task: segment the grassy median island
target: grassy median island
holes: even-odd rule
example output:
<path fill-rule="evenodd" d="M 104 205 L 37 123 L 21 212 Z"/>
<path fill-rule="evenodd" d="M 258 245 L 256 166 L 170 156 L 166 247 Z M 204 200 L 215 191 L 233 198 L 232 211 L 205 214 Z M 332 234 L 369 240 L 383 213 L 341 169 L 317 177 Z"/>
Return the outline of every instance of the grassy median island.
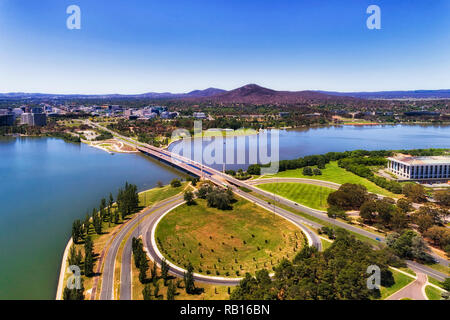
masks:
<path fill-rule="evenodd" d="M 302 178 L 327 181 L 334 182 L 339 184 L 350 183 L 356 184 L 360 184 L 366 187 L 369 192 L 391 197 L 397 197 L 393 193 L 378 186 L 374 183 L 370 181 L 344 169 L 339 167 L 336 161 L 332 161 L 328 164 L 326 164 L 325 169 L 321 169 L 322 174 L 320 175 L 309 176 L 303 175 L 303 169 L 298 169 L 283 171 L 278 173 L 274 175 L 268 175 L 263 178 L 272 178 L 276 177 L 285 178 Z"/>
<path fill-rule="evenodd" d="M 241 277 L 247 272 L 254 274 L 256 270 L 266 268 L 270 270 L 284 258 L 291 259 L 305 245 L 305 238 L 301 230 L 291 223 L 278 216 L 266 211 L 258 206 L 243 199 L 239 198 L 233 204 L 233 210 L 221 210 L 207 206 L 206 200 L 196 198 L 194 206 L 185 204 L 175 209 L 166 215 L 157 226 L 156 237 L 160 251 L 174 264 L 184 267 L 191 261 L 195 272 L 207 275 L 227 277 Z"/>
<path fill-rule="evenodd" d="M 281 196 L 311 208 L 321 210 L 325 210 L 328 206 L 327 202 L 327 198 L 329 194 L 336 190 L 330 188 L 308 184 L 296 183 L 272 183 L 268 184 L 264 184 L 258 185 L 258 188 Z"/>
<path fill-rule="evenodd" d="M 441 298 L 442 292 L 434 287 L 427 285 L 425 288 L 425 292 L 428 299 L 431 300 L 441 300 Z"/>

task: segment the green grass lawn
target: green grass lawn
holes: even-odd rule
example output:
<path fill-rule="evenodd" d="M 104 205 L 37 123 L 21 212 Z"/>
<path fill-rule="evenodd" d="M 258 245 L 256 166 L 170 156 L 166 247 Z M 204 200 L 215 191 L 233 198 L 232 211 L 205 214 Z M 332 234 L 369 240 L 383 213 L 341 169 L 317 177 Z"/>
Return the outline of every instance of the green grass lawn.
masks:
<path fill-rule="evenodd" d="M 433 263 L 431 264 L 425 264 L 429 267 L 435 270 L 439 271 L 448 275 L 449 277 L 450 275 L 450 267 L 445 266 L 437 263 Z"/>
<path fill-rule="evenodd" d="M 280 172 L 274 175 L 267 175 L 263 178 L 281 177 L 304 178 L 310 179 L 323 180 L 338 183 L 338 184 L 349 183 L 360 184 L 365 186 L 369 192 L 380 194 L 386 196 L 392 197 L 396 197 L 396 195 L 378 186 L 372 182 L 364 178 L 358 176 L 339 167 L 336 161 L 333 161 L 327 164 L 325 169 L 321 169 L 323 175 L 306 176 L 302 174 L 303 168 L 293 170 L 289 170 Z"/>
<path fill-rule="evenodd" d="M 265 201 L 272 203 L 281 208 L 303 217 L 311 221 L 313 221 L 325 226 L 333 228 L 336 226 L 328 222 L 318 218 L 310 215 L 286 205 L 280 203 L 272 198 L 267 197 L 256 193 L 249 192 L 254 196 Z M 380 246 L 380 242 L 357 233 L 347 230 L 351 234 L 356 238 L 373 246 L 378 247 Z"/>
<path fill-rule="evenodd" d="M 324 210 L 328 207 L 327 202 L 327 198 L 329 194 L 335 191 L 335 190 L 325 187 L 308 184 L 296 183 L 273 183 L 269 184 L 262 184 L 257 187 L 264 190 L 281 196 L 311 208 L 322 210 Z"/>
<path fill-rule="evenodd" d="M 443 286 L 442 282 L 441 282 L 438 280 L 432 277 L 428 276 L 428 280 L 430 283 L 435 285 L 441 288 L 443 288 Z"/>
<path fill-rule="evenodd" d="M 425 292 L 428 298 L 428 299 L 433 300 L 441 300 L 441 291 L 429 285 L 425 287 Z"/>
<path fill-rule="evenodd" d="M 380 299 L 385 299 L 391 295 L 404 287 L 415 280 L 414 279 L 400 272 L 390 269 L 393 274 L 394 279 L 395 283 L 392 286 L 388 287 L 383 287 L 383 285 L 380 289 L 381 297 Z"/>
<path fill-rule="evenodd" d="M 322 239 L 320 239 L 322 244 L 322 249 L 325 250 L 329 248 L 332 244 L 332 242 Z"/>
<path fill-rule="evenodd" d="M 172 187 L 168 185 L 161 188 L 155 188 L 139 193 L 139 200 L 140 206 L 146 207 L 151 205 L 157 202 L 171 197 L 183 191 L 186 186 L 186 182 L 182 182 L 181 187 Z"/>
<path fill-rule="evenodd" d="M 237 277 L 242 276 L 247 272 L 254 274 L 256 270 L 265 268 L 272 272 L 272 268 L 278 264 L 282 258 L 292 259 L 305 243 L 305 238 L 300 230 L 294 225 L 280 217 L 269 212 L 254 204 L 240 198 L 233 205 L 233 210 L 221 210 L 208 207 L 205 200 L 196 199 L 196 205 L 182 205 L 166 215 L 158 225 L 156 232 L 157 241 L 161 251 L 169 260 L 178 265 L 185 267 L 189 260 L 194 267 L 195 272 L 213 276 Z"/>

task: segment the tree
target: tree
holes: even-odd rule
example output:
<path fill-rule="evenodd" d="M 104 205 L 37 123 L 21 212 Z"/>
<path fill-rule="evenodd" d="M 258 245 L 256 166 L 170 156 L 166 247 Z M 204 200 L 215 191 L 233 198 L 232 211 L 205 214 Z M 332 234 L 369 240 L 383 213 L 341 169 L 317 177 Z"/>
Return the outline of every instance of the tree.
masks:
<path fill-rule="evenodd" d="M 107 211 L 108 216 L 109 226 L 110 226 L 113 221 L 112 208 L 114 203 L 114 199 L 112 195 L 112 193 L 110 193 L 109 196 Z"/>
<path fill-rule="evenodd" d="M 137 190 L 137 186 L 132 184 L 128 184 L 127 182 L 124 189 L 119 189 L 117 200 L 117 205 L 118 209 L 122 216 L 123 221 L 128 215 L 134 213 L 138 209 L 139 205 L 139 196 Z"/>
<path fill-rule="evenodd" d="M 247 173 L 251 175 L 260 175 L 261 173 L 261 165 L 257 164 L 250 164 L 247 169 Z"/>
<path fill-rule="evenodd" d="M 102 220 L 99 214 L 96 210 L 97 209 L 93 209 L 92 215 L 92 219 L 95 232 L 100 235 L 101 233 L 102 235 Z"/>
<path fill-rule="evenodd" d="M 147 277 L 147 272 L 149 268 L 148 261 L 145 255 L 140 255 L 139 268 L 139 279 L 141 283 L 144 283 Z"/>
<path fill-rule="evenodd" d="M 408 217 L 406 213 L 401 209 L 400 208 L 396 208 L 396 209 L 392 214 L 391 220 L 390 222 L 392 230 L 401 231 L 407 228 L 408 226 Z"/>
<path fill-rule="evenodd" d="M 99 206 L 100 210 L 101 212 L 104 208 L 105 210 L 107 206 L 106 199 L 104 198 L 101 199 L 100 208 Z"/>
<path fill-rule="evenodd" d="M 206 196 L 208 206 L 216 208 L 223 210 L 226 210 L 231 208 L 231 200 L 228 194 L 225 192 L 219 190 L 215 190 L 209 193 L 208 192 L 207 198 Z"/>
<path fill-rule="evenodd" d="M 363 185 L 346 183 L 341 185 L 338 190 L 329 194 L 327 201 L 330 206 L 336 206 L 345 209 L 355 209 L 355 210 L 359 209 L 364 202 L 368 199 L 368 195 L 367 190 Z"/>
<path fill-rule="evenodd" d="M 164 281 L 164 285 L 166 286 L 167 285 L 167 281 L 168 277 L 169 266 L 164 258 L 161 263 L 161 277 L 162 277 Z"/>
<path fill-rule="evenodd" d="M 159 296 L 159 288 L 160 290 L 159 285 L 159 283 L 155 283 L 154 286 L 154 294 L 155 298 L 158 298 Z"/>
<path fill-rule="evenodd" d="M 327 208 L 327 213 L 328 217 L 333 218 L 340 218 L 347 219 L 347 216 L 345 212 L 346 211 L 341 208 L 336 206 L 331 206 Z"/>
<path fill-rule="evenodd" d="M 146 284 L 144 287 L 143 291 L 142 289 L 143 299 L 146 300 L 152 300 L 151 295 L 152 295 L 151 286 L 150 284 Z"/>
<path fill-rule="evenodd" d="M 188 205 L 192 205 L 194 202 L 194 196 L 193 192 L 188 190 L 184 194 L 184 199 L 187 203 Z"/>
<path fill-rule="evenodd" d="M 448 207 L 449 205 L 450 207 L 450 189 L 444 189 L 446 190 L 441 190 L 435 191 L 433 197 L 440 205 Z"/>
<path fill-rule="evenodd" d="M 402 198 L 397 201 L 397 207 L 398 207 L 406 213 L 410 212 L 413 209 L 411 201 L 407 199 L 403 198 Z"/>
<path fill-rule="evenodd" d="M 157 279 L 157 267 L 156 263 L 153 263 L 153 264 L 151 272 L 151 280 L 155 283 Z"/>
<path fill-rule="evenodd" d="M 184 277 L 185 289 L 187 294 L 193 294 L 195 291 L 195 285 L 194 281 L 193 272 L 194 269 L 191 263 L 192 262 L 189 262 L 187 267 L 187 271 L 184 273 Z"/>
<path fill-rule="evenodd" d="M 81 252 L 80 250 L 76 250 L 76 248 L 73 244 L 70 249 L 69 254 L 68 261 L 69 265 L 73 265 L 80 266 L 82 261 L 82 257 Z"/>
<path fill-rule="evenodd" d="M 90 226 L 91 224 L 90 220 L 91 218 L 88 212 L 87 211 L 85 218 L 83 222 L 83 228 L 84 234 L 85 232 L 87 236 L 89 233 Z"/>
<path fill-rule="evenodd" d="M 411 215 L 412 221 L 417 225 L 420 232 L 422 233 L 426 231 L 435 224 L 440 224 L 441 222 L 441 215 L 439 210 L 431 207 L 432 206 L 422 206 L 420 209 Z"/>
<path fill-rule="evenodd" d="M 172 280 L 171 282 L 170 280 L 167 291 L 167 300 L 175 300 L 176 291 L 176 287 Z"/>
<path fill-rule="evenodd" d="M 173 179 L 170 183 L 173 188 L 180 187 L 181 185 L 181 184 L 180 180 L 175 178 L 176 179 Z"/>
<path fill-rule="evenodd" d="M 386 244 L 394 250 L 395 254 L 404 259 L 410 259 L 427 262 L 434 260 L 428 253 L 428 248 L 420 235 L 412 230 L 405 230 L 402 234 L 394 233 L 389 234 L 386 238 Z"/>
<path fill-rule="evenodd" d="M 372 200 L 368 200 L 363 203 L 360 208 L 360 215 L 363 220 L 367 222 L 371 223 L 375 220 L 376 216 L 377 208 L 376 202 Z"/>
<path fill-rule="evenodd" d="M 80 220 L 76 220 L 73 222 L 72 229 L 72 238 L 74 243 L 77 244 L 79 243 L 83 236 L 84 231 L 83 230 L 83 226 Z"/>
<path fill-rule="evenodd" d="M 450 229 L 445 227 L 435 226 L 434 226 L 430 228 L 424 233 L 425 236 L 429 238 L 433 241 L 434 245 L 438 246 L 442 248 L 450 244 Z"/>
<path fill-rule="evenodd" d="M 414 183 L 408 183 L 403 186 L 402 193 L 406 195 L 411 201 L 419 203 L 427 201 L 426 200 L 426 194 L 425 189 L 422 185 Z"/>
<path fill-rule="evenodd" d="M 313 170 L 313 174 L 316 175 L 322 175 L 322 171 L 318 168 L 314 168 Z"/>
<path fill-rule="evenodd" d="M 390 262 L 381 250 L 374 250 L 371 246 L 356 239 L 346 231 L 339 228 L 336 232 L 336 239 L 331 246 L 321 253 L 314 248 L 303 248 L 292 262 L 284 258 L 276 268 L 274 278 L 270 278 L 267 270 L 258 271 L 254 277 L 247 273 L 230 295 L 230 299 L 235 300 L 331 300 L 367 300 L 378 295 L 380 291 L 367 289 L 367 277 L 361 276 L 366 274 L 367 267 L 374 264 L 380 267 L 382 275 L 382 286 L 392 281 L 392 274 L 388 268 Z"/>
<path fill-rule="evenodd" d="M 157 183 L 157 187 L 161 188 L 165 185 L 160 181 L 158 181 Z"/>
<path fill-rule="evenodd" d="M 63 295 L 63 300 L 84 300 L 84 288 L 83 279 L 81 279 L 80 284 L 80 288 L 77 289 L 77 288 L 70 289 L 67 287 L 64 288 Z"/>
<path fill-rule="evenodd" d="M 93 243 L 90 236 L 87 236 L 85 240 L 84 249 L 85 256 L 84 267 L 84 272 L 86 276 L 91 276 L 93 273 L 93 269 L 94 265 L 93 258 L 94 253 L 93 252 Z"/>
<path fill-rule="evenodd" d="M 377 219 L 379 222 L 385 226 L 389 226 L 392 216 L 396 209 L 395 205 L 392 204 L 393 201 L 390 201 L 389 198 L 384 198 L 376 201 Z"/>
<path fill-rule="evenodd" d="M 302 175 L 308 176 L 312 176 L 313 174 L 313 169 L 312 171 L 311 167 L 304 167 L 302 173 L 304 174 Z"/>

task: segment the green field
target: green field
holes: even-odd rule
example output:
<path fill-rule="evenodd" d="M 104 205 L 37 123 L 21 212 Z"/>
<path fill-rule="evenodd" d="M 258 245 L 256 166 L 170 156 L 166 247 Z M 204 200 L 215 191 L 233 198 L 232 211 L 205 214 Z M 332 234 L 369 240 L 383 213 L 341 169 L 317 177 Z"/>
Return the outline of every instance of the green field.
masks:
<path fill-rule="evenodd" d="M 268 184 L 262 184 L 257 187 L 269 192 L 274 193 L 288 199 L 311 208 L 320 210 L 324 210 L 328 207 L 327 202 L 327 198 L 329 194 L 335 191 L 335 190 L 325 187 L 308 184 L 296 183 L 272 183 Z"/>
<path fill-rule="evenodd" d="M 381 297 L 380 299 L 385 299 L 404 287 L 413 281 L 414 281 L 414 278 L 408 276 L 400 272 L 390 269 L 393 274 L 394 280 L 395 282 L 392 286 L 388 287 L 383 287 L 383 285 L 380 289 Z"/>
<path fill-rule="evenodd" d="M 322 175 L 307 176 L 303 175 L 303 168 L 293 170 L 289 170 L 280 172 L 274 175 L 270 175 L 264 176 L 264 178 L 281 177 L 304 178 L 308 179 L 323 180 L 338 183 L 338 184 L 349 183 L 360 184 L 365 186 L 369 192 L 380 194 L 386 196 L 393 197 L 397 196 L 392 193 L 378 186 L 372 182 L 364 178 L 358 176 L 339 167 L 336 161 L 333 161 L 326 165 L 325 169 L 321 169 Z"/>
<path fill-rule="evenodd" d="M 316 222 L 324 226 L 330 227 L 334 228 L 334 225 L 328 222 L 298 210 L 286 205 L 280 203 L 272 198 L 267 197 L 256 193 L 251 192 L 252 195 L 269 203 L 272 203 L 281 208 L 303 217 L 308 220 Z M 356 238 L 362 241 L 370 244 L 373 246 L 378 247 L 380 246 L 380 242 L 370 238 L 364 236 L 358 233 L 352 231 L 346 230 Z"/>
<path fill-rule="evenodd" d="M 157 202 L 171 197 L 183 191 L 186 186 L 186 182 L 182 182 L 181 187 L 172 187 L 169 185 L 159 188 L 158 187 L 139 193 L 139 204 L 143 207 L 147 207 Z"/>
<path fill-rule="evenodd" d="M 428 299 L 433 300 L 441 300 L 441 291 L 429 285 L 425 287 L 425 292 L 428 298 Z"/>
<path fill-rule="evenodd" d="M 292 259 L 304 244 L 306 240 L 301 231 L 293 224 L 243 199 L 233 203 L 233 210 L 220 210 L 208 207 L 205 200 L 196 199 L 196 205 L 182 205 L 166 215 L 159 223 L 156 232 L 156 238 L 161 251 L 170 261 L 185 268 L 189 260 L 194 267 L 195 272 L 213 276 L 234 277 L 241 277 L 247 272 L 253 273 L 259 269 L 266 268 L 270 270 L 280 262 L 282 258 Z"/>

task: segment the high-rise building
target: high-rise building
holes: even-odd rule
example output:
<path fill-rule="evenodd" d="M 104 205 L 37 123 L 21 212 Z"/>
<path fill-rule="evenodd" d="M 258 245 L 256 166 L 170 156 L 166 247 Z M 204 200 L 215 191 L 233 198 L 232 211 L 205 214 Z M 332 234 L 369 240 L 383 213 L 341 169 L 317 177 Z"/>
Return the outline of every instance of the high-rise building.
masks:
<path fill-rule="evenodd" d="M 13 113 L 7 112 L 3 112 L 5 113 L 0 113 L 0 126 L 10 126 L 14 125 L 14 123 L 15 117 Z"/>
<path fill-rule="evenodd" d="M 31 126 L 45 126 L 47 123 L 47 115 L 44 113 L 23 113 L 21 116 L 21 124 L 25 124 Z"/>

